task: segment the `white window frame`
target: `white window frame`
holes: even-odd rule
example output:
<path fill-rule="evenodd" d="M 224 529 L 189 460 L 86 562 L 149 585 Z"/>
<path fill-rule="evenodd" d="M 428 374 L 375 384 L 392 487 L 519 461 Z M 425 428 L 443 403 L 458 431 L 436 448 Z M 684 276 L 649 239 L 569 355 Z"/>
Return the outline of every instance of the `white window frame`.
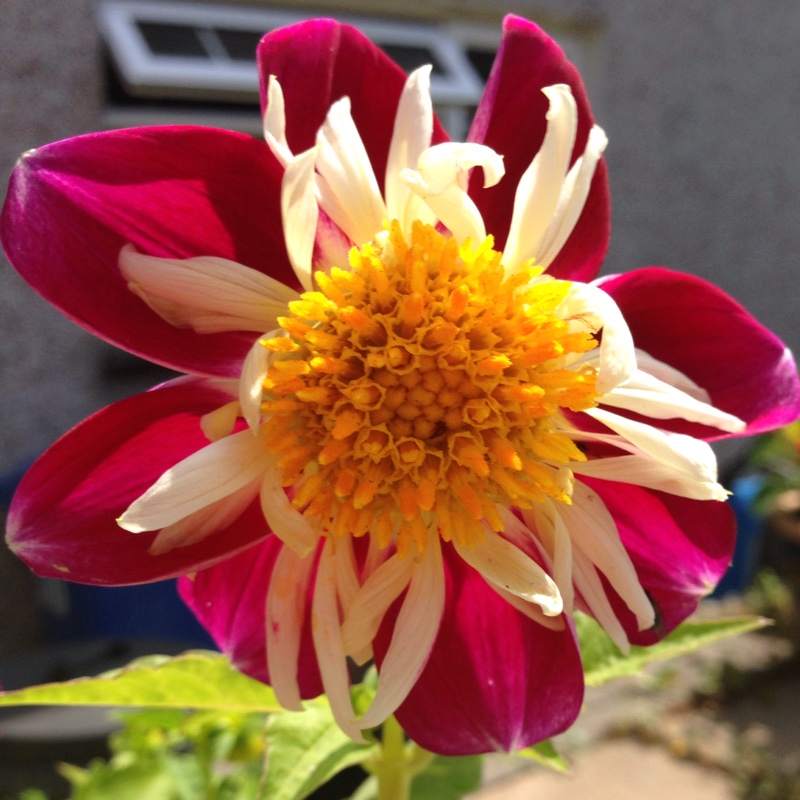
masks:
<path fill-rule="evenodd" d="M 210 58 L 200 58 L 155 54 L 150 51 L 136 24 L 141 21 L 181 25 L 199 29 L 223 28 L 264 32 L 307 19 L 313 14 L 276 9 L 208 5 L 200 3 L 164 3 L 151 0 L 102 0 L 98 5 L 98 23 L 127 88 L 135 95 L 144 96 L 169 92 L 171 96 L 198 96 L 216 94 L 238 97 L 258 96 L 258 76 L 255 61 L 248 63 L 230 59 L 221 47 L 211 46 Z M 482 92 L 482 82 L 472 67 L 457 40 L 437 25 L 341 17 L 342 21 L 351 22 L 375 43 L 424 47 L 430 50 L 443 70 L 443 74 L 433 74 L 431 80 L 431 93 L 435 104 L 458 106 L 476 104 Z"/>

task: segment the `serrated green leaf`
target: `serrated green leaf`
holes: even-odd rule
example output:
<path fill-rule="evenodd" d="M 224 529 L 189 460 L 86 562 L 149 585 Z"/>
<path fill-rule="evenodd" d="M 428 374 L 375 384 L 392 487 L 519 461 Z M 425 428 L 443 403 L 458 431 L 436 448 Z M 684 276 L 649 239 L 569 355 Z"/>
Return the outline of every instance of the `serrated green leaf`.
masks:
<path fill-rule="evenodd" d="M 413 778 L 410 790 L 410 800 L 459 800 L 466 794 L 477 789 L 480 783 L 482 758 L 478 756 L 467 756 L 451 757 L 435 756 L 428 765 Z"/>
<path fill-rule="evenodd" d="M 672 631 L 661 641 L 649 647 L 632 646 L 628 655 L 622 654 L 605 632 L 593 619 L 581 614 L 575 614 L 575 620 L 580 644 L 586 684 L 590 686 L 599 686 L 613 679 L 640 673 L 647 664 L 653 661 L 671 658 L 691 652 L 711 643 L 733 636 L 765 627 L 769 621 L 759 617 L 743 617 L 733 619 L 685 622 Z"/>
<path fill-rule="evenodd" d="M 0 706 L 33 705 L 81 705 L 211 709 L 252 712 L 278 712 L 282 710 L 271 688 L 238 672 L 222 654 L 195 650 L 175 657 L 149 656 L 136 660 L 126 666 L 92 678 L 82 678 L 60 683 L 52 683 L 0 694 Z"/>
<path fill-rule="evenodd" d="M 566 775 L 570 770 L 568 762 L 556 751 L 552 741 L 548 739 L 524 749 L 516 752 L 514 755 L 534 760 L 538 763 Z"/>
<path fill-rule="evenodd" d="M 301 800 L 336 774 L 345 768 L 364 761 L 376 752 L 376 744 L 356 744 L 337 726 L 325 697 L 305 703 L 305 710 L 301 712 L 288 712 L 270 719 L 266 728 L 268 752 L 268 762 L 264 796 L 274 800 Z"/>

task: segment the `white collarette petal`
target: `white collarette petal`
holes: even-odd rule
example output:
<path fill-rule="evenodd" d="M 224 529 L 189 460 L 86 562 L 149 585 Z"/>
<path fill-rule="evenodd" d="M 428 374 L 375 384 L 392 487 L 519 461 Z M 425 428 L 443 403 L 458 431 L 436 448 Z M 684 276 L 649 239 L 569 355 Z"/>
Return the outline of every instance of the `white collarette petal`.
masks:
<path fill-rule="evenodd" d="M 332 538 L 327 538 L 321 554 L 315 582 L 312 606 L 312 636 L 323 685 L 335 720 L 341 729 L 356 742 L 364 743 L 364 739 L 357 724 L 350 696 L 350 683 L 346 657 L 342 641 L 336 575 L 336 550 Z"/>
<path fill-rule="evenodd" d="M 362 651 L 372 643 L 385 613 L 391 605 L 407 587 L 414 569 L 414 560 L 410 558 L 402 558 L 395 554 L 378 566 L 365 581 L 356 595 L 343 622 L 342 633 L 345 650 L 351 656 Z"/>
<path fill-rule="evenodd" d="M 597 362 L 597 379 L 596 388 L 599 395 L 605 394 L 629 379 L 636 369 L 636 355 L 631 333 L 621 311 L 610 295 L 598 287 L 588 284 L 572 283 L 568 295 L 559 307 L 559 313 L 563 319 L 574 322 L 577 327 L 586 328 L 595 333 L 602 331 L 602 338 L 598 349 L 586 355 L 583 362 Z"/>
<path fill-rule="evenodd" d="M 317 160 L 319 204 L 353 242 L 361 244 L 372 241 L 377 233 L 382 229 L 387 212 L 369 157 L 350 113 L 350 102 L 348 98 L 343 98 L 333 104 L 317 138 L 319 153 Z"/>
<path fill-rule="evenodd" d="M 281 471 L 273 455 L 263 471 L 263 480 L 261 488 L 261 505 L 267 523 L 276 536 L 303 557 L 307 556 L 317 545 L 321 534 L 315 530 L 306 518 L 293 507 L 281 484 Z M 261 442 L 262 449 L 267 450 Z"/>
<path fill-rule="evenodd" d="M 460 243 L 468 238 L 478 245 L 486 236 L 485 225 L 477 207 L 467 193 L 469 171 L 480 166 L 483 170 L 485 187 L 493 186 L 502 178 L 504 171 L 502 157 L 490 148 L 481 144 L 448 142 L 429 147 L 420 155 L 416 169 L 405 169 L 400 177 L 428 206 L 435 215 Z"/>
<path fill-rule="evenodd" d="M 281 705 L 288 709 L 298 711 L 303 709 L 297 675 L 302 631 L 306 610 L 308 589 L 315 560 L 312 556 L 302 557 L 291 548 L 283 546 L 274 564 L 267 593 L 265 618 L 266 632 L 266 652 L 270 682 Z"/>
<path fill-rule="evenodd" d="M 133 502 L 118 520 L 118 524 L 126 530 L 136 533 L 162 529 L 207 506 L 233 493 L 262 476 L 274 457 L 248 429 L 230 435 L 210 444 L 186 458 L 167 471 L 146 492 Z"/>
<path fill-rule="evenodd" d="M 316 195 L 315 168 L 319 152 L 318 148 L 312 148 L 288 161 L 282 181 L 281 192 L 281 208 L 284 236 L 290 262 L 303 288 L 310 291 L 313 287 L 312 274 L 312 264 L 319 214 L 319 208 Z"/>
<path fill-rule="evenodd" d="M 567 528 L 573 547 L 581 551 L 596 568 L 604 574 L 612 587 L 636 617 L 641 631 L 651 627 L 654 622 L 654 610 L 640 583 L 632 562 L 620 539 L 616 523 L 599 495 L 578 480 L 574 485 L 573 502 L 558 509 L 558 513 Z"/>
<path fill-rule="evenodd" d="M 718 428 L 727 432 L 735 433 L 742 432 L 746 427 L 746 423 L 742 420 L 695 398 L 681 390 L 638 368 L 627 381 L 611 390 L 599 399 L 602 404 L 624 409 L 655 419 L 672 419 L 679 418 Z"/>
<path fill-rule="evenodd" d="M 407 233 L 413 221 L 418 220 L 432 224 L 435 220 L 432 213 L 401 177 L 403 170 L 416 168 L 421 155 L 430 145 L 433 129 L 433 112 L 430 94 L 430 65 L 415 71 L 409 76 L 400 99 L 394 125 L 393 134 L 388 157 L 385 180 L 385 194 L 388 219 L 399 221 L 403 231 Z"/>
<path fill-rule="evenodd" d="M 524 261 L 533 258 L 536 264 L 543 266 L 540 261 L 543 239 L 553 219 L 560 200 L 565 179 L 568 171 L 577 129 L 577 105 L 568 86 L 559 84 L 541 89 L 549 101 L 546 131 L 542 146 L 521 178 L 516 191 L 513 214 L 504 255 L 504 264 L 509 271 L 515 271 Z"/>
<path fill-rule="evenodd" d="M 438 534 L 429 537 L 427 546 L 414 567 L 407 593 L 395 624 L 391 642 L 381 665 L 378 687 L 371 706 L 358 721 L 359 727 L 363 729 L 374 727 L 382 722 L 399 707 L 425 667 L 438 632 L 445 601 L 445 587 L 441 549 Z"/>
<path fill-rule="evenodd" d="M 535 263 L 545 268 L 549 267 L 561 250 L 572 233 L 580 217 L 587 199 L 596 168 L 608 144 L 608 140 L 602 128 L 595 126 L 590 131 L 584 153 L 574 164 L 565 178 L 558 204 L 551 221 L 541 240 Z"/>
<path fill-rule="evenodd" d="M 131 290 L 165 320 L 178 327 L 190 327 L 199 333 L 212 333 L 228 331 L 254 331 L 259 333 L 276 327 L 278 316 L 285 314 L 288 303 L 300 297 L 297 292 L 278 281 L 256 270 L 226 259 L 208 256 L 186 259 L 167 259 L 140 254 L 128 244 L 120 252 L 119 267 Z"/>
<path fill-rule="evenodd" d="M 462 559 L 475 569 L 488 581 L 522 598 L 539 606 L 547 616 L 556 616 L 563 611 L 563 602 L 557 586 L 550 576 L 531 558 L 520 549 L 484 525 L 483 541 L 473 547 L 456 545 L 456 549 Z"/>
<path fill-rule="evenodd" d="M 258 495 L 259 480 L 255 480 L 242 488 L 201 508 L 160 530 L 147 551 L 153 555 L 161 555 L 176 549 L 192 545 L 225 528 L 232 524 Z"/>
<path fill-rule="evenodd" d="M 608 440 L 622 449 L 635 454 L 642 452 L 664 465 L 673 469 L 700 485 L 707 485 L 715 488 L 717 494 L 716 499 L 723 500 L 727 498 L 727 494 L 722 487 L 717 484 L 717 464 L 714 452 L 707 443 L 686 435 L 661 430 L 649 425 L 631 420 L 603 409 L 595 408 L 585 412 L 617 433 L 620 438 Z M 594 438 L 599 441 L 607 439 L 601 434 L 589 434 L 587 438 Z"/>
<path fill-rule="evenodd" d="M 258 431 L 261 423 L 261 408 L 263 385 L 273 354 L 264 347 L 259 339 L 253 344 L 243 362 L 241 376 L 239 383 L 239 404 L 242 415 L 250 428 L 254 433 Z M 281 331 L 278 330 L 265 334 L 263 338 L 269 338 L 279 335 Z"/>

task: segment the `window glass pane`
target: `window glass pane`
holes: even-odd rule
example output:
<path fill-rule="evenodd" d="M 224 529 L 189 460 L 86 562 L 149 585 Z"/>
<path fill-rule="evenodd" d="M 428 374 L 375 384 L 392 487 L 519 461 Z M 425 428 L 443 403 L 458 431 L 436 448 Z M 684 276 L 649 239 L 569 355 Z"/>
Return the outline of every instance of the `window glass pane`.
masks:
<path fill-rule="evenodd" d="M 473 47 L 466 48 L 466 54 L 472 66 L 484 82 L 487 81 L 496 55 L 496 51 L 492 50 Z"/>
<path fill-rule="evenodd" d="M 436 59 L 432 51 L 426 47 L 409 45 L 378 42 L 379 46 L 402 68 L 408 73 L 424 65 L 431 64 L 433 74 L 443 75 L 444 71 L 441 65 Z"/>
<path fill-rule="evenodd" d="M 196 33 L 191 27 L 184 25 L 144 21 L 137 21 L 136 25 L 146 42 L 148 49 L 155 55 L 182 56 L 189 56 L 207 58 L 208 54 Z"/>
<path fill-rule="evenodd" d="M 266 31 L 262 32 L 258 31 L 239 30 L 226 28 L 215 28 L 215 32 L 229 57 L 238 61 L 252 62 L 255 57 L 256 47 Z"/>

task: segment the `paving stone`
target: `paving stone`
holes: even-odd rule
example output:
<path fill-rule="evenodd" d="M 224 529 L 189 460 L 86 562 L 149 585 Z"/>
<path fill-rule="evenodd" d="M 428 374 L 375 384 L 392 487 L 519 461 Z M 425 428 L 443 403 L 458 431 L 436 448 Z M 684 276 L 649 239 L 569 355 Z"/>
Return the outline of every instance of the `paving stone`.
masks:
<path fill-rule="evenodd" d="M 676 758 L 662 747 L 627 739 L 619 739 L 600 743 L 575 755 L 570 776 L 564 776 L 541 769 L 533 769 L 487 786 L 470 796 L 472 800 L 575 800 L 580 797 L 589 800 L 687 800 L 737 800 L 735 780 L 726 773 Z"/>

